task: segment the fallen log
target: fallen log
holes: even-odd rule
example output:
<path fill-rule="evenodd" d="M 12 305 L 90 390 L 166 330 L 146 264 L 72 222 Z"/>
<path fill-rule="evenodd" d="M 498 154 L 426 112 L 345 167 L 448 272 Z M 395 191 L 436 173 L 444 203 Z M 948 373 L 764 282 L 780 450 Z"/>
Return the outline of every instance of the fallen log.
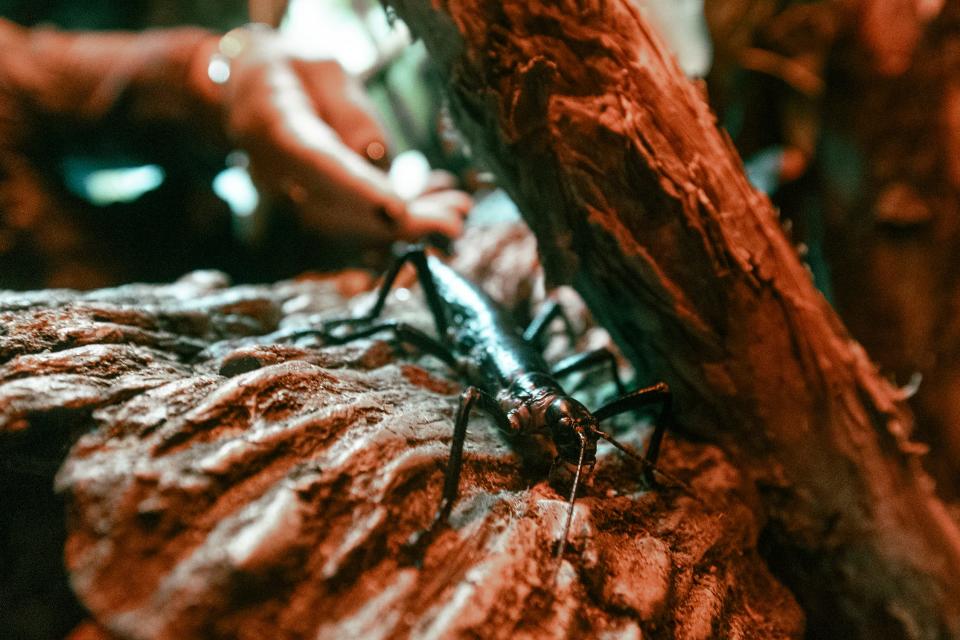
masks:
<path fill-rule="evenodd" d="M 917 461 L 923 449 L 910 441 L 911 418 L 899 390 L 883 379 L 813 286 L 767 199 L 749 186 L 730 142 L 719 132 L 698 88 L 684 77 L 630 0 L 587 0 L 552 2 L 390 0 L 389 4 L 424 42 L 448 84 L 451 114 L 475 150 L 517 202 L 536 237 L 549 280 L 574 285 L 644 378 L 667 380 L 676 393 L 680 424 L 690 433 L 723 444 L 759 487 L 771 521 L 767 534 L 779 574 L 793 587 L 816 629 L 856 637 L 946 638 L 960 636 L 960 534 Z"/>
<path fill-rule="evenodd" d="M 691 485 L 692 494 L 674 487 L 643 490 L 638 470 L 612 451 L 603 451 L 591 482 L 578 502 L 567 557 L 554 585 L 554 551 L 566 511 L 564 485 L 551 486 L 543 469 L 530 469 L 479 415 L 471 424 L 461 493 L 449 528 L 429 547 L 421 569 L 398 563 L 400 545 L 428 523 L 439 499 L 459 385 L 439 362 L 375 339 L 330 348 L 311 337 L 291 338 L 291 333 L 325 315 L 339 316 L 372 302 L 368 294 L 347 301 L 350 276 L 336 279 L 229 288 L 216 278 L 193 277 L 168 287 L 133 286 L 84 294 L 58 291 L 0 295 L 0 387 L 0 458 L 13 461 L 35 453 L 38 439 L 68 443 L 80 433 L 56 479 L 68 507 L 66 561 L 73 589 L 92 618 L 76 630 L 75 638 L 565 638 L 569 637 L 800 638 L 804 617 L 789 592 L 772 577 L 756 550 L 763 523 L 757 491 L 716 447 L 668 440 L 662 467 Z M 530 305 L 538 265 L 532 242 L 520 229 L 498 235 L 485 228 L 466 240 L 459 264 L 474 275 L 482 272 L 498 296 L 519 307 Z M 394 296 L 387 313 L 431 331 L 432 323 L 419 297 Z M 631 429 L 622 436 L 639 448 L 645 429 Z M 585 393 L 605 393 L 592 382 Z"/>

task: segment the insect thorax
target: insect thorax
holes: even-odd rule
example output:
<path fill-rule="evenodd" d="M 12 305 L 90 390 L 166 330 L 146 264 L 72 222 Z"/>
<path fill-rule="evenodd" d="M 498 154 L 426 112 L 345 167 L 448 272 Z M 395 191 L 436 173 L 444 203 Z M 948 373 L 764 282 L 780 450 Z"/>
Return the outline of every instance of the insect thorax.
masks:
<path fill-rule="evenodd" d="M 559 396 L 565 395 L 559 384 L 550 375 L 539 373 L 531 373 L 518 376 L 510 386 L 500 392 L 497 398 L 509 421 L 514 435 L 530 435 L 546 432 L 546 412 L 551 403 Z"/>

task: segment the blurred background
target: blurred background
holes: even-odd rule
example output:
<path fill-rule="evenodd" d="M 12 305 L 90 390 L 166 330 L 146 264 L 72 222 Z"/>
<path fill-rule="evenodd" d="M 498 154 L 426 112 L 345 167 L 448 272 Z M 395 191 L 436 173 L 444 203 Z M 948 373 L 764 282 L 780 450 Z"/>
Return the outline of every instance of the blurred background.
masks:
<path fill-rule="evenodd" d="M 27 158 L 0 176 L 21 207 L 28 208 L 36 241 L 16 242 L 24 233 L 0 217 L 0 288 L 78 287 L 88 288 L 132 281 L 169 281 L 194 268 L 217 268 L 242 281 L 270 281 L 311 269 L 328 269 L 351 265 L 378 266 L 386 252 L 382 246 L 375 251 L 304 231 L 287 202 L 262 202 L 246 173 L 246 158 L 176 129 L 135 128 L 116 117 L 93 126 L 65 126 L 60 122 L 43 123 L 14 152 Z M 27 27 L 50 27 L 73 31 L 138 31 L 150 28 L 196 25 L 220 33 L 251 22 L 271 24 L 283 34 L 289 50 L 304 62 L 333 58 L 363 83 L 392 144 L 392 181 L 402 195 L 424 179 L 430 167 L 444 168 L 476 190 L 478 173 L 469 170 L 463 146 L 443 116 L 439 79 L 430 70 L 422 44 L 413 44 L 403 23 L 391 20 L 377 0 L 227 0 L 203 3 L 180 0 L 149 0 L 128 3 L 3 0 L 0 4 L 0 16 Z M 58 239 L 41 240 L 61 227 L 60 236 L 80 236 L 82 258 L 68 265 L 56 265 Z M 265 217 L 271 222 L 254 248 L 246 240 Z M 22 163 L 41 168 L 40 175 L 17 171 Z M 105 251 L 115 258 L 108 264 L 99 264 Z M 24 203 L 26 191 L 37 202 Z"/>

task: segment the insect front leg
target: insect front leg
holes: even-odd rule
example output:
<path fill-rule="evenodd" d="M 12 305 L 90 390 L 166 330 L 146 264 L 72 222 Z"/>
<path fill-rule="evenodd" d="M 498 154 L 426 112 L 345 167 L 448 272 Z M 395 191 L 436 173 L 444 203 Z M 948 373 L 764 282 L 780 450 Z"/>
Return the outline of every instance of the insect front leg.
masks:
<path fill-rule="evenodd" d="M 475 386 L 470 386 L 462 392 L 455 423 L 449 458 L 445 474 L 440 502 L 430 525 L 425 529 L 413 535 L 405 545 L 404 554 L 410 560 L 419 561 L 426 547 L 440 528 L 446 525 L 451 511 L 459 492 L 459 485 L 462 468 L 463 453 L 470 413 L 475 404 L 491 415 L 502 429 L 509 429 L 509 421 L 497 402 L 493 397 Z"/>
<path fill-rule="evenodd" d="M 672 419 L 672 396 L 668 384 L 661 382 L 651 386 L 636 390 L 618 398 L 592 413 L 598 422 L 631 410 L 635 410 L 655 404 L 660 404 L 661 408 L 655 423 L 654 431 L 651 437 L 644 455 L 644 473 L 648 482 L 654 483 L 653 470 L 659 455 L 663 437 L 668 424 Z"/>
<path fill-rule="evenodd" d="M 626 388 L 619 374 L 616 358 L 612 352 L 604 347 L 589 352 L 577 354 L 565 358 L 556 364 L 552 372 L 553 377 L 562 377 L 583 370 L 598 366 L 607 365 L 617 389 L 618 394 L 622 395 L 626 394 Z"/>

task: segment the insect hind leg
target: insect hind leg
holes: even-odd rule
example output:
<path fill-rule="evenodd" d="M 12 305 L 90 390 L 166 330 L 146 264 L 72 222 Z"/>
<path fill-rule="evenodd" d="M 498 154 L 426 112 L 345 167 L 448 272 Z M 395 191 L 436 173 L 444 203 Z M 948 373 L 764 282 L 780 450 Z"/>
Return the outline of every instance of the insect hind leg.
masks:
<path fill-rule="evenodd" d="M 374 305 L 364 314 L 360 316 L 333 320 L 324 323 L 324 329 L 328 331 L 338 326 L 347 325 L 362 325 L 376 320 L 381 314 L 387 298 L 398 276 L 401 269 L 407 262 L 411 262 L 416 269 L 417 277 L 426 298 L 429 307 L 433 316 L 438 336 L 442 338 L 446 335 L 447 325 L 443 304 L 429 268 L 424 246 L 419 245 L 405 248 L 403 252 L 399 253 L 384 276 Z"/>
<path fill-rule="evenodd" d="M 394 338 L 399 341 L 409 343 L 423 352 L 435 356 L 456 371 L 458 367 L 458 363 L 452 351 L 445 345 L 417 328 L 402 322 L 394 321 L 386 321 L 361 328 L 344 335 L 333 335 L 329 334 L 325 336 L 325 344 L 331 346 L 343 345 L 356 340 L 373 336 L 380 333 L 392 333 Z"/>

